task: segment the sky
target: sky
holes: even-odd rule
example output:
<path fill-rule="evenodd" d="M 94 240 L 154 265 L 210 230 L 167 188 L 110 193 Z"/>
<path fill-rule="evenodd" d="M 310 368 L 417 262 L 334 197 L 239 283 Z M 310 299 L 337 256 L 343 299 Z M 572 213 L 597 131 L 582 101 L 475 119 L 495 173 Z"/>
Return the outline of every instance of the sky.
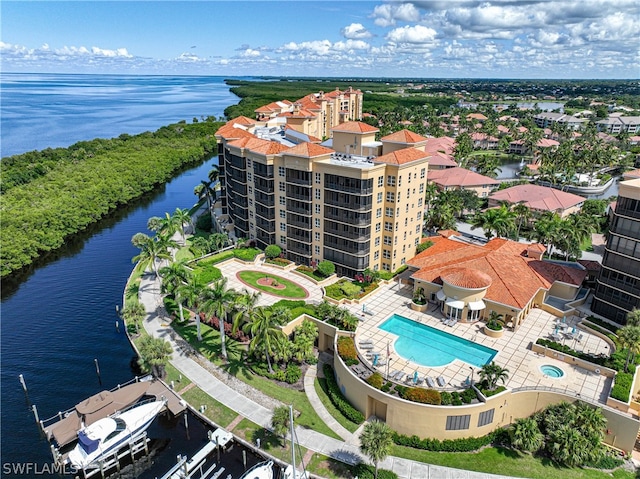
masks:
<path fill-rule="evenodd" d="M 356 1 L 312 0 L 272 1 L 99 1 L 43 2 L 2 0 L 1 5 L 0 64 L 2 72 L 255 76 L 324 77 L 485 78 L 640 79 L 640 0 L 494 0 Z"/>

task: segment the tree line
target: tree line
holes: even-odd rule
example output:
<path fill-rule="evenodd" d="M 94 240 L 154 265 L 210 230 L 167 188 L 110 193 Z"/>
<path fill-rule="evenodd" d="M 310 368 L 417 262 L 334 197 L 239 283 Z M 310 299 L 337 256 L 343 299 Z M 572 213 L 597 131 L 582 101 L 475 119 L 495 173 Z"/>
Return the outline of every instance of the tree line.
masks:
<path fill-rule="evenodd" d="M 0 184 L 2 225 L 0 236 L 2 247 L 0 253 L 2 278 L 27 265 L 43 253 L 54 250 L 63 245 L 66 238 L 82 230 L 119 206 L 138 197 L 171 178 L 180 167 L 202 161 L 216 152 L 216 143 L 214 133 L 222 124 L 213 121 L 188 124 L 183 122 L 163 127 L 156 131 L 132 136 L 126 134 L 109 140 L 99 139 L 77 143 L 68 148 L 47 149 L 3 158 L 0 169 L 2 179 Z"/>

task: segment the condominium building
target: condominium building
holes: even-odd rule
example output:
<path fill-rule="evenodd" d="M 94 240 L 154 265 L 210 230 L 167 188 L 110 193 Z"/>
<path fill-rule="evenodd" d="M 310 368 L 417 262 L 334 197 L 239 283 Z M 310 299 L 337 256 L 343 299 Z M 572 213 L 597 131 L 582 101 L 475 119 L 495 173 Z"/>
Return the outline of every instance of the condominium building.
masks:
<path fill-rule="evenodd" d="M 550 128 L 554 123 L 558 123 L 564 125 L 568 128 L 575 130 L 581 129 L 588 121 L 588 120 L 578 118 L 574 116 L 561 113 L 547 112 L 534 115 L 534 120 L 537 126 L 541 128 Z"/>
<path fill-rule="evenodd" d="M 618 199 L 609 231 L 609 235 L 604 254 L 600 273 L 596 281 L 596 288 L 591 307 L 593 312 L 621 324 L 625 324 L 627 313 L 634 308 L 640 308 L 640 178 L 620 182 Z"/>
<path fill-rule="evenodd" d="M 598 131 L 613 134 L 625 133 L 634 134 L 640 132 L 640 116 L 612 116 L 602 120 L 596 122 L 596 124 Z"/>
<path fill-rule="evenodd" d="M 332 128 L 331 148 L 308 141 L 296 143 L 278 132 L 269 136 L 263 124 L 231 120 L 217 132 L 223 210 L 233 225 L 235 236 L 254 241 L 261 249 L 273 243 L 281 247 L 286 258 L 300 264 L 312 266 L 323 260 L 334 262 L 338 274 L 352 277 L 366 269 L 394 271 L 415 255 L 415 249 L 421 238 L 424 194 L 426 185 L 429 154 L 410 146 L 383 154 L 383 142 L 375 141 L 376 129 L 362 122 L 344 122 Z"/>

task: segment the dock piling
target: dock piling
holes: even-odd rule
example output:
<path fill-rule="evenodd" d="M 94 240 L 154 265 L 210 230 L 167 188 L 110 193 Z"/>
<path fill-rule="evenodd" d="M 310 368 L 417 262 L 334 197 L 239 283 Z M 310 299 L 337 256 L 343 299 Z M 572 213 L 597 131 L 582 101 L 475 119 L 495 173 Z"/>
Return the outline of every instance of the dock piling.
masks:
<path fill-rule="evenodd" d="M 26 384 L 26 383 L 22 374 L 20 374 L 19 377 L 20 382 L 25 393 L 26 394 L 28 394 L 28 390 Z"/>
<path fill-rule="evenodd" d="M 102 386 L 102 384 L 100 370 L 99 364 L 97 358 L 94 358 L 94 362 L 97 376 L 99 381 L 100 386 Z"/>
<path fill-rule="evenodd" d="M 37 408 L 35 404 L 32 405 L 32 409 L 35 419 L 36 423 L 40 424 L 40 421 Z"/>

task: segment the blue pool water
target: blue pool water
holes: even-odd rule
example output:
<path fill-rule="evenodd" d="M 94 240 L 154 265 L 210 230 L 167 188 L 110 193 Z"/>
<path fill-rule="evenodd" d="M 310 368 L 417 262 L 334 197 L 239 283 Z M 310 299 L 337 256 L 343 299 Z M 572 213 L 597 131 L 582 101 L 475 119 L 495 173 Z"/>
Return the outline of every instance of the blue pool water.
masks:
<path fill-rule="evenodd" d="M 552 378 L 559 378 L 564 376 L 564 372 L 561 368 L 551 365 L 544 365 L 539 367 L 542 373 Z"/>
<path fill-rule="evenodd" d="M 383 330 L 399 336 L 394 344 L 396 352 L 404 358 L 423 366 L 434 367 L 447 365 L 457 359 L 477 367 L 481 367 L 490 362 L 497 354 L 496 350 L 489 348 L 411 320 L 399 315 L 395 314 L 378 327 Z"/>

